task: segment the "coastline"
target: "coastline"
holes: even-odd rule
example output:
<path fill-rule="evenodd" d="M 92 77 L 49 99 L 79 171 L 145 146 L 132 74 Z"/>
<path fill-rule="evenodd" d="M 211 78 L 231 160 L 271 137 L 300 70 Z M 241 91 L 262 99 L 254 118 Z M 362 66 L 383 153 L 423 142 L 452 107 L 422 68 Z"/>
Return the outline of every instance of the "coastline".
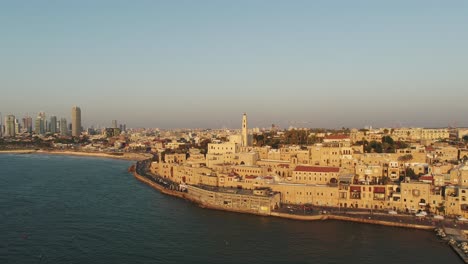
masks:
<path fill-rule="evenodd" d="M 395 222 L 381 220 L 360 218 L 330 214 L 320 215 L 300 215 L 276 212 L 272 212 L 268 215 L 251 213 L 252 212 L 241 211 L 223 207 L 216 206 L 209 204 L 204 204 L 194 200 L 189 197 L 184 193 L 174 190 L 167 189 L 160 185 L 147 179 L 147 178 L 137 173 L 137 170 L 130 170 L 136 179 L 144 183 L 166 195 L 177 197 L 192 202 L 198 206 L 198 207 L 216 210 L 226 211 L 238 213 L 244 213 L 254 215 L 258 215 L 270 217 L 278 217 L 292 220 L 305 221 L 334 220 L 370 224 L 393 227 L 407 228 L 423 230 L 433 230 L 435 226 L 420 225 L 414 224 Z"/>
<path fill-rule="evenodd" d="M 77 156 L 104 158 L 117 159 L 121 160 L 138 161 L 145 160 L 149 158 L 153 158 L 151 154 L 141 153 L 120 153 L 123 155 L 117 155 L 110 153 L 83 152 L 75 151 L 61 151 L 55 150 L 51 151 L 41 150 L 0 150 L 0 154 L 33 154 L 54 155 Z"/>

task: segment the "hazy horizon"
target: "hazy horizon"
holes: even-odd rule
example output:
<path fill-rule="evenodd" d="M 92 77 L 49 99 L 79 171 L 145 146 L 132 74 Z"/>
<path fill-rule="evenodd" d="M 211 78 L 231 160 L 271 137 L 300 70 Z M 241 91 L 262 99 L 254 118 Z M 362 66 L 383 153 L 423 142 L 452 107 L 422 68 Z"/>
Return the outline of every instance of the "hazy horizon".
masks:
<path fill-rule="evenodd" d="M 0 31 L 2 35 L 0 68 L 1 74 L 0 112 L 4 116 L 10 113 L 20 119 L 28 113 L 33 118 L 41 111 L 71 120 L 71 108 L 75 105 L 81 107 L 83 126 L 110 126 L 113 119 L 130 127 L 186 128 L 239 128 L 244 111 L 249 115 L 249 127 L 270 127 L 273 123 L 285 128 L 290 126 L 323 128 L 360 127 L 444 127 L 450 126 L 468 127 L 467 109 L 468 79 L 466 63 L 468 59 L 468 1 L 394 1 L 390 2 L 362 1 L 296 1 L 292 2 L 268 1 L 144 1 L 21 2 L 13 1 L 0 4 Z"/>

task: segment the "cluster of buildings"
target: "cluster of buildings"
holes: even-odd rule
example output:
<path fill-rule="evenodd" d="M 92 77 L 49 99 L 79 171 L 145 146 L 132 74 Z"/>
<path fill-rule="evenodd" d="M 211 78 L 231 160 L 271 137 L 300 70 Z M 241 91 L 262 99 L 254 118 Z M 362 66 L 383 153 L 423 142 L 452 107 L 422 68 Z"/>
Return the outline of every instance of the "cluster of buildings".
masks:
<path fill-rule="evenodd" d="M 39 112 L 37 116 L 34 120 L 31 116 L 26 116 L 22 118 L 21 123 L 14 115 L 10 114 L 5 117 L 3 125 L 0 125 L 0 136 L 7 137 L 14 137 L 20 134 L 29 134 L 33 133 L 37 135 L 45 135 L 46 133 L 57 134 L 64 136 L 72 135 L 76 137 L 80 135 L 82 130 L 81 121 L 81 108 L 74 106 L 72 109 L 72 124 L 67 124 L 66 118 L 62 118 L 58 119 L 56 116 L 52 116 L 48 119 L 45 112 Z"/>
<path fill-rule="evenodd" d="M 465 145 L 453 145 L 443 141 L 451 139 L 451 132 L 447 129 L 395 129 L 378 132 L 352 130 L 349 134 L 325 135 L 321 143 L 304 146 L 283 146 L 278 149 L 274 149 L 268 146 L 258 147 L 252 145 L 252 136 L 248 134 L 247 117 L 244 113 L 240 135 L 230 135 L 225 142 L 208 143 L 206 155 L 198 149 L 192 149 L 187 153 L 159 155 L 160 159 L 149 166 L 152 172 L 184 186 L 207 186 L 225 189 L 250 190 L 269 190 L 280 195 L 280 201 L 284 204 L 293 204 L 350 208 L 389 210 L 412 212 L 423 210 L 438 214 L 461 215 L 468 216 L 468 163 L 461 162 L 468 159 L 468 151 Z M 395 153 L 364 153 L 363 146 L 355 143 L 364 140 L 381 140 L 384 135 L 407 142 L 408 148 L 397 149 Z M 410 168 L 416 177 L 410 178 L 408 174 Z"/>
<path fill-rule="evenodd" d="M 74 106 L 71 110 L 71 123 L 67 123 L 67 118 L 58 118 L 52 114 L 48 119 L 45 112 L 39 112 L 36 118 L 33 119 L 31 116 L 27 115 L 20 120 L 11 114 L 4 116 L 3 125 L 0 120 L 0 137 L 5 137 L 12 138 L 24 134 L 34 134 L 40 136 L 48 134 L 64 136 L 80 137 L 83 133 L 90 135 L 97 134 L 94 128 L 83 129 L 82 122 L 81 111 L 80 107 Z M 126 130 L 126 125 L 122 124 L 118 125 L 117 120 L 112 120 L 112 126 L 108 128 L 105 128 L 100 131 L 105 137 L 112 137 L 120 135 L 121 132 Z"/>

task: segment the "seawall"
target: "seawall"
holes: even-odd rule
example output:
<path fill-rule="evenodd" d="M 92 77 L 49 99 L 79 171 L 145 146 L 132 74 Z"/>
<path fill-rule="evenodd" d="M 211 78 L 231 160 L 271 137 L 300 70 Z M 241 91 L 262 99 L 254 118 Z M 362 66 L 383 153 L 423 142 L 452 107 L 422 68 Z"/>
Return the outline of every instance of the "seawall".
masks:
<path fill-rule="evenodd" d="M 160 185 L 152 181 L 151 181 L 145 177 L 140 175 L 135 171 L 134 170 L 133 174 L 136 179 L 142 182 L 147 184 L 156 189 L 162 193 L 173 196 L 181 198 L 188 199 L 188 197 L 186 197 L 185 193 L 169 189 L 167 189 Z"/>
<path fill-rule="evenodd" d="M 164 194 L 184 199 L 193 203 L 202 208 L 225 211 L 233 212 L 238 213 L 250 214 L 262 216 L 267 216 L 270 214 L 265 214 L 257 213 L 247 210 L 241 210 L 230 208 L 218 206 L 212 204 L 206 203 L 201 202 L 193 197 L 189 193 L 182 192 L 175 190 L 168 189 L 154 182 L 139 174 L 138 174 L 136 170 L 132 170 L 135 178 L 140 181 L 148 185 Z"/>
<path fill-rule="evenodd" d="M 187 193 L 165 188 L 159 184 L 150 180 L 147 178 L 141 175 L 134 169 L 133 174 L 136 179 L 147 184 L 162 193 L 184 199 L 194 203 L 200 207 L 203 208 L 241 213 L 254 214 L 254 215 L 269 216 L 284 218 L 294 220 L 306 221 L 329 220 L 333 220 L 353 222 L 387 226 L 393 227 L 410 228 L 424 230 L 433 230 L 435 226 L 420 225 L 414 224 L 395 222 L 385 221 L 366 218 L 349 217 L 345 216 L 329 214 L 319 215 L 300 215 L 275 212 L 271 212 L 267 214 L 261 214 L 246 210 L 238 210 L 206 203 L 203 203 L 191 196 Z"/>

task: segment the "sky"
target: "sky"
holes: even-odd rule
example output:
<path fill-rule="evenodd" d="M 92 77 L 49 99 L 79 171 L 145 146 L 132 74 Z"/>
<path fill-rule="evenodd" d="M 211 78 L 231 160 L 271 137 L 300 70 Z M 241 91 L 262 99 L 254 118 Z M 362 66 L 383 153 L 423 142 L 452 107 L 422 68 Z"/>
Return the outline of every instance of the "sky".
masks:
<path fill-rule="evenodd" d="M 270 127 L 272 123 L 285 128 L 290 126 L 335 128 L 372 126 L 377 127 L 427 127 L 468 126 L 468 1 L 418 1 L 333 1 L 228 0 L 106 1 L 14 1 L 0 0 L 0 111 L 3 115 L 14 114 L 19 118 L 27 114 L 35 117 L 39 111 L 70 119 L 72 105 L 80 106 L 84 126 L 110 126 L 113 119 L 130 127 L 187 128 L 240 128 L 243 112 L 248 113 L 250 127 Z"/>

